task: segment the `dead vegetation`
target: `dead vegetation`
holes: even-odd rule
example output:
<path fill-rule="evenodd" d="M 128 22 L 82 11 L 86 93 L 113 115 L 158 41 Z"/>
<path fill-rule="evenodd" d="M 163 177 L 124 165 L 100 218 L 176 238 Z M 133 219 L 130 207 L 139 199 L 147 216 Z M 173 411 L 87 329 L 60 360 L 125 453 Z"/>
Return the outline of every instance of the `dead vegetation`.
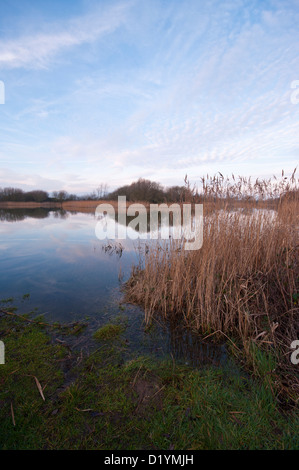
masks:
<path fill-rule="evenodd" d="M 290 345 L 297 337 L 299 329 L 298 287 L 299 281 L 298 238 L 299 216 L 299 202 L 295 173 L 288 179 L 282 174 L 281 180 L 256 181 L 253 185 L 250 179 L 241 178 L 225 179 L 222 175 L 202 180 L 201 194 L 186 181 L 190 200 L 203 202 L 204 208 L 203 247 L 199 250 L 187 252 L 179 249 L 176 242 L 172 241 L 161 248 L 161 244 L 151 248 L 138 267 L 134 267 L 131 278 L 126 286 L 126 300 L 144 306 L 147 324 L 156 316 L 177 324 L 182 324 L 205 335 L 224 336 L 238 339 L 247 359 L 255 367 L 256 363 L 254 355 L 257 346 L 275 358 L 275 369 L 280 385 L 293 399 L 297 401 L 299 380 L 290 358 L 292 351 Z"/>

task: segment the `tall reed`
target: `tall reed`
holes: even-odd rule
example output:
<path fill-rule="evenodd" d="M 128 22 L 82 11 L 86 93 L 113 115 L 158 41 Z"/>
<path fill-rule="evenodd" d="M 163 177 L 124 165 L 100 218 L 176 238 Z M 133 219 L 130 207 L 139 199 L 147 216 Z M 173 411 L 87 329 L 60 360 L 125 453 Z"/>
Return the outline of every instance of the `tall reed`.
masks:
<path fill-rule="evenodd" d="M 209 185 L 205 180 L 202 192 L 188 190 L 194 200 L 202 200 L 204 209 L 203 244 L 201 250 L 185 252 L 174 240 L 164 246 L 160 244 L 151 247 L 140 266 L 134 267 L 126 291 L 127 300 L 142 305 L 145 311 L 146 323 L 157 316 L 177 325 L 184 325 L 206 335 L 217 332 L 230 338 L 239 338 L 248 357 L 253 343 L 270 350 L 276 355 L 286 374 L 294 375 L 290 358 L 290 345 L 297 337 L 299 329 L 298 287 L 299 279 L 298 240 L 299 216 L 299 197 L 294 173 L 289 181 L 284 178 L 279 181 L 255 182 L 255 186 L 246 178 L 230 181 L 223 178 L 209 178 Z M 293 377 L 288 382 L 291 387 L 298 387 L 298 381 Z"/>

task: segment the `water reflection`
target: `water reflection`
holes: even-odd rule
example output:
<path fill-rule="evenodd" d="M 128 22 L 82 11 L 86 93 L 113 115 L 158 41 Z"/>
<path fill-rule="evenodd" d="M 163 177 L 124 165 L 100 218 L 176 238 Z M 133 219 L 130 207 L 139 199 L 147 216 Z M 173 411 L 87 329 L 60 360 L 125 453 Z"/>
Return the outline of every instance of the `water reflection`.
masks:
<path fill-rule="evenodd" d="M 62 209 L 50 209 L 40 207 L 42 208 L 35 208 L 29 209 L 25 208 L 7 209 L 0 209 L 0 221 L 15 222 L 21 221 L 27 218 L 43 219 L 48 218 L 51 213 L 57 218 L 68 218 L 68 212 Z"/>
<path fill-rule="evenodd" d="M 169 343 L 173 352 L 175 357 L 179 359 L 179 358 L 183 357 L 187 359 L 187 362 L 197 366 L 208 365 L 212 364 L 217 365 L 226 361 L 226 347 L 224 343 L 221 345 L 202 340 L 195 334 L 189 331 L 183 331 L 179 329 L 175 329 L 169 328 Z"/>
<path fill-rule="evenodd" d="M 95 218 L 94 211 L 89 212 L 80 212 L 79 210 L 75 211 L 74 210 L 68 211 L 63 209 L 51 208 L 47 208 L 41 207 L 39 208 L 32 208 L 0 209 L 0 221 L 15 222 L 21 221 L 27 218 L 43 219 L 48 218 L 50 215 L 58 219 L 65 219 L 72 215 L 82 214 L 86 214 Z M 127 227 L 131 225 L 136 218 L 136 216 L 130 216 L 126 214 L 126 217 L 121 217 L 117 211 L 115 213 L 115 219 L 110 218 L 109 221 L 111 223 L 122 224 Z M 146 226 L 147 232 L 150 232 L 150 214 L 151 213 L 147 212 L 146 217 Z M 170 226 L 173 226 L 173 216 L 171 211 L 169 215 L 169 220 Z M 159 227 L 161 227 L 161 216 L 159 213 L 158 220 Z M 137 224 L 137 231 L 139 231 L 139 228 Z M 96 218 L 99 220 L 99 216 Z"/>
<path fill-rule="evenodd" d="M 174 330 L 157 325 L 153 331 L 144 332 L 144 312 L 136 306 L 120 306 L 122 299 L 121 284 L 120 280 L 125 282 L 130 276 L 132 265 L 139 262 L 139 254 L 143 241 L 127 239 L 111 244 L 111 249 L 107 248 L 107 240 L 101 241 L 96 238 L 95 233 L 96 217 L 92 214 L 52 209 L 28 209 L 0 210 L 0 299 L 14 298 L 14 303 L 18 308 L 19 313 L 25 313 L 36 308 L 39 314 L 44 314 L 48 321 L 74 322 L 88 317 L 90 326 L 85 334 L 90 337 L 93 331 L 97 328 L 121 315 L 127 317 L 128 321 L 126 336 L 132 350 L 163 355 L 170 352 L 175 358 L 198 365 L 209 362 L 216 363 L 226 357 L 223 348 L 205 344 L 186 332 L 182 335 L 178 329 Z M 29 300 L 23 301 L 23 294 L 30 294 Z"/>

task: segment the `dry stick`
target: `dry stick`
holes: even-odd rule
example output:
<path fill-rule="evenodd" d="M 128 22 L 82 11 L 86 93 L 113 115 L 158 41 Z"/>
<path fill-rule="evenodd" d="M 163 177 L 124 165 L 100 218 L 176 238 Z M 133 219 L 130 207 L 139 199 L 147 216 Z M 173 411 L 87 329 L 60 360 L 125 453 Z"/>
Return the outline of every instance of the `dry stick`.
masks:
<path fill-rule="evenodd" d="M 35 380 L 37 387 L 41 396 L 43 400 L 44 402 L 45 400 L 45 398 L 43 393 L 43 389 L 42 389 L 41 385 L 36 376 L 33 376 Z"/>
<path fill-rule="evenodd" d="M 175 360 L 173 355 L 171 352 L 171 356 L 173 363 L 173 373 L 174 375 L 175 367 Z"/>
<path fill-rule="evenodd" d="M 203 341 L 208 338 L 214 335 L 215 334 L 220 333 L 224 335 L 233 345 L 240 353 L 241 351 L 235 344 L 223 331 L 219 330 L 216 331 L 208 335 L 202 339 Z"/>
<path fill-rule="evenodd" d="M 13 405 L 11 401 L 11 413 L 13 425 L 16 426 L 14 414 Z"/>
<path fill-rule="evenodd" d="M 159 393 L 167 386 L 165 385 L 164 385 L 151 397 L 150 398 L 151 400 Z"/>
<path fill-rule="evenodd" d="M 132 386 L 133 387 L 134 387 L 137 377 L 138 376 L 140 371 L 142 367 L 142 365 L 141 365 L 138 370 L 133 381 Z"/>
<path fill-rule="evenodd" d="M 46 323 L 40 322 L 32 320 L 29 319 L 21 315 L 19 315 L 15 313 L 6 311 L 2 309 L 0 309 L 0 312 L 5 314 L 8 315 L 17 317 L 22 319 L 28 322 L 35 324 L 43 325 L 51 327 L 53 325 Z"/>
<path fill-rule="evenodd" d="M 80 412 L 89 412 L 94 410 L 92 409 L 80 409 L 76 407 L 75 408 L 76 410 Z"/>

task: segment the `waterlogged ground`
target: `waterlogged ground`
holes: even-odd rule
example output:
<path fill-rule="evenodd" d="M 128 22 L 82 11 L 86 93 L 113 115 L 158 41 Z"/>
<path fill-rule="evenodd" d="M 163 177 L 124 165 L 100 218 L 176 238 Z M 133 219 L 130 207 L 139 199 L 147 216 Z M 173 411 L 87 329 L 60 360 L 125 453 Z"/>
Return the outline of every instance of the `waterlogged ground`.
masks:
<path fill-rule="evenodd" d="M 203 343 L 193 336 L 175 329 L 166 330 L 157 324 L 148 330 L 143 326 L 144 313 L 140 308 L 122 303 L 121 285 L 130 277 L 132 265 L 138 263 L 148 244 L 157 242 L 148 239 L 134 239 L 134 231 L 128 227 L 129 238 L 118 240 L 111 239 L 118 224 L 108 220 L 107 239 L 99 240 L 96 235 L 96 226 L 102 220 L 93 213 L 79 213 L 56 210 L 36 209 L 23 209 L 5 210 L 1 209 L 0 217 L 0 300 L 9 300 L 0 304 L 3 308 L 14 306 L 19 314 L 32 312 L 36 315 L 44 314 L 45 321 L 68 322 L 87 320 L 88 324 L 82 344 L 88 346 L 89 339 L 98 328 L 121 316 L 126 319 L 126 337 L 131 349 L 135 351 L 148 352 L 161 356 L 169 354 L 185 362 L 195 364 L 225 362 L 227 358 L 224 344 L 217 346 L 211 343 Z"/>
<path fill-rule="evenodd" d="M 73 328 L 46 326 L 8 315 L 0 316 L 0 335 L 5 341 L 8 360 L 0 368 L 0 449 L 89 449 L 108 450 L 128 449 L 162 450 L 233 449 L 298 449 L 298 417 L 293 413 L 284 414 L 279 408 L 272 390 L 269 364 L 259 380 L 224 365 L 219 367 L 194 368 L 170 359 L 156 359 L 148 355 L 137 355 L 127 358 L 126 326 L 120 322 L 105 327 L 96 334 L 97 349 L 87 356 L 73 346 L 72 337 L 79 336 Z"/>
<path fill-rule="evenodd" d="M 231 346 L 211 344 L 178 329 L 166 329 L 156 324 L 147 330 L 143 322 L 144 314 L 141 309 L 122 303 L 121 283 L 128 279 L 132 264 L 139 261 L 138 241 L 122 240 L 122 249 L 111 242 L 98 240 L 95 235 L 96 218 L 91 214 L 39 210 L 0 212 L 0 338 L 5 343 L 6 363 L 0 366 L 0 449 L 143 449 L 147 450 L 246 449 L 295 449 L 299 447 L 298 417 L 289 406 L 282 409 L 275 396 L 272 378 L 273 362 L 258 350 L 259 377 L 251 377 L 247 370 L 238 366 L 229 351 Z"/>

